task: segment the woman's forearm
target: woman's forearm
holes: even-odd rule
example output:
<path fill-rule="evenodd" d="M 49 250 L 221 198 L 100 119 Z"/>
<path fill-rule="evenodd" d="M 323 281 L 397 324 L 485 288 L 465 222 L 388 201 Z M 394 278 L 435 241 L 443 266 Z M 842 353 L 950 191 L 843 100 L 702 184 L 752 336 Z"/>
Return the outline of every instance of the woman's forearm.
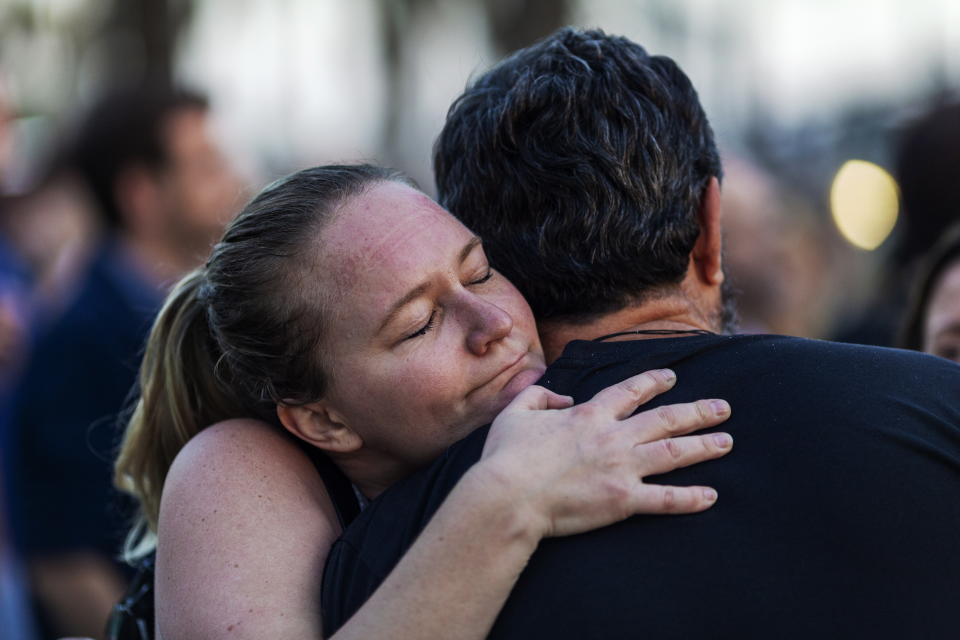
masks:
<path fill-rule="evenodd" d="M 357 613 L 334 635 L 332 640 L 370 639 L 375 637 L 467 640 L 486 637 L 515 582 L 542 537 L 538 522 L 527 516 L 526 510 L 513 508 L 510 491 L 494 476 L 486 473 L 482 462 L 464 476 L 434 515 L 430 522 L 385 581 Z"/>

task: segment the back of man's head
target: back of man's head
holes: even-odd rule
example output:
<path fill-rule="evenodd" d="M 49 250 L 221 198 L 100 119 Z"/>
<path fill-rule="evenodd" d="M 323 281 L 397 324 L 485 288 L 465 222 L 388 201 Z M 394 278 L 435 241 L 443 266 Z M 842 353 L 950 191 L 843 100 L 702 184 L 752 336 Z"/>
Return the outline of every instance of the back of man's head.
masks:
<path fill-rule="evenodd" d="M 493 265 L 518 285 L 540 320 L 579 321 L 635 304 L 678 284 L 684 277 L 699 230 L 697 214 L 705 187 L 722 170 L 712 132 L 691 82 L 670 58 L 649 55 L 636 43 L 598 31 L 564 28 L 537 44 L 519 51 L 474 81 L 451 108 L 433 153 L 440 202 L 488 242 L 487 250 Z"/>
<path fill-rule="evenodd" d="M 133 169 L 159 172 L 170 161 L 166 127 L 172 116 L 187 110 L 205 111 L 209 105 L 204 97 L 190 92 L 148 89 L 120 91 L 107 95 L 95 104 L 80 124 L 75 136 L 61 158 L 64 168 L 75 171 L 92 193 L 108 228 L 124 228 L 126 215 L 118 195 L 118 183 L 126 172 Z"/>

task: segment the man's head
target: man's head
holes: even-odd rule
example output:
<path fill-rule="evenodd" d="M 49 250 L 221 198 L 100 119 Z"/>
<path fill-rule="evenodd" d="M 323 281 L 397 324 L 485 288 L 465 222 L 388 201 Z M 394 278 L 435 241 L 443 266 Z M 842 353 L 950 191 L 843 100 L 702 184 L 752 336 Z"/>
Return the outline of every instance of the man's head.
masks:
<path fill-rule="evenodd" d="M 702 226 L 701 208 L 708 189 L 721 174 L 719 155 L 707 120 L 691 82 L 670 58 L 649 55 L 636 43 L 599 32 L 564 28 L 537 44 L 516 53 L 474 81 L 451 108 L 433 153 L 440 202 L 486 240 L 491 262 L 518 285 L 540 320 L 578 323 L 670 293 L 685 279 Z"/>
<path fill-rule="evenodd" d="M 219 235 L 240 194 L 239 185 L 217 148 L 208 129 L 208 108 L 205 98 L 192 93 L 142 90 L 115 93 L 99 101 L 81 124 L 63 159 L 66 168 L 75 170 L 91 190 L 107 228 L 124 233 L 142 235 L 186 251 L 202 251 L 201 258 Z"/>

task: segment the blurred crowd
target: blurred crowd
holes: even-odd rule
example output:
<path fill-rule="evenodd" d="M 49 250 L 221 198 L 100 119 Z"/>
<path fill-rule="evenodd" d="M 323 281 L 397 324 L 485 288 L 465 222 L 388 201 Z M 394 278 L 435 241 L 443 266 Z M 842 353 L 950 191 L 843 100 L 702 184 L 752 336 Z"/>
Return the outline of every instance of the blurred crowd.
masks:
<path fill-rule="evenodd" d="M 59 142 L 27 191 L 5 195 L 0 205 L 0 423 L 2 430 L 4 506 L 2 525 L 6 597 L 0 627 L 11 633 L 20 628 L 25 639 L 31 627 L 40 639 L 65 634 L 99 636 L 110 608 L 123 593 L 131 571 L 117 557 L 130 515 L 128 505 L 113 492 L 111 468 L 124 407 L 133 388 L 144 337 L 169 285 L 204 259 L 245 192 L 211 134 L 207 101 L 199 94 L 156 88 L 105 94 Z M 0 109 L 0 145 L 4 150 L 2 170 L 12 171 L 19 155 L 4 131 L 17 109 L 6 103 Z"/>
<path fill-rule="evenodd" d="M 135 380 L 143 340 L 167 288 L 183 273 L 200 263 L 247 192 L 210 132 L 211 109 L 201 94 L 164 89 L 145 89 L 104 94 L 63 133 L 27 185 L 5 190 L 0 201 L 0 424 L 3 509 L 0 513 L 0 627 L 10 639 L 50 638 L 65 635 L 99 636 L 109 609 L 123 592 L 131 571 L 117 558 L 131 509 L 112 488 L 112 459 Z M 960 362 L 960 212 L 951 191 L 960 180 L 960 104 L 939 104 L 888 142 L 894 148 L 903 209 L 888 260 L 861 315 L 837 319 L 825 284 L 842 264 L 828 227 L 814 223 L 817 214 L 754 161 L 728 156 L 724 186 L 724 224 L 731 229 L 726 266 L 738 290 L 742 331 L 806 335 L 921 350 Z M 3 176 L 22 173 L 22 156 L 7 126 L 17 117 L 18 106 L 0 92 L 0 185 L 9 185 Z"/>

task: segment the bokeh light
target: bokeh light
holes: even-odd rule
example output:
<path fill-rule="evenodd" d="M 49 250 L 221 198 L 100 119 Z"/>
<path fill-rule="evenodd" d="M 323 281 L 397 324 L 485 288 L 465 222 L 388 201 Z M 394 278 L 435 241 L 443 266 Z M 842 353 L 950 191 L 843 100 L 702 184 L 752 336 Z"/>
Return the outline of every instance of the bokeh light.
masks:
<path fill-rule="evenodd" d="M 895 226 L 899 209 L 899 190 L 895 180 L 883 167 L 864 160 L 850 160 L 842 165 L 833 180 L 830 192 L 830 203 L 833 220 L 844 238 L 853 245 L 863 250 L 874 250 L 886 240 Z"/>

